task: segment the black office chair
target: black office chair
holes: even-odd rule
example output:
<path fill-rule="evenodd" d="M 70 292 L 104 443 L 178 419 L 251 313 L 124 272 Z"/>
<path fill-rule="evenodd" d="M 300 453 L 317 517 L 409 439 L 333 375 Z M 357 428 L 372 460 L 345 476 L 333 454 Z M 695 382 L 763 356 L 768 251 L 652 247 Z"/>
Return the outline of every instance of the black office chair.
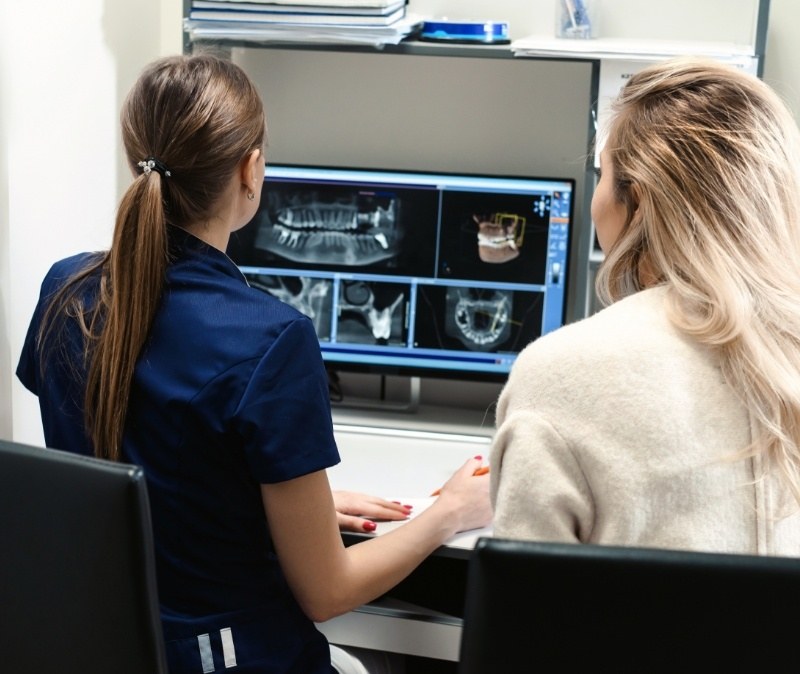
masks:
<path fill-rule="evenodd" d="M 157 595 L 149 505 L 141 468 L 0 440 L 0 672 L 40 674 L 163 674 L 167 673 Z"/>
<path fill-rule="evenodd" d="M 800 631 L 800 562 L 796 559 L 602 546 L 527 542 L 480 538 L 470 560 L 458 674 L 507 674 L 517 672 L 725 672 L 794 672 L 800 670 L 800 651 L 796 645 Z"/>

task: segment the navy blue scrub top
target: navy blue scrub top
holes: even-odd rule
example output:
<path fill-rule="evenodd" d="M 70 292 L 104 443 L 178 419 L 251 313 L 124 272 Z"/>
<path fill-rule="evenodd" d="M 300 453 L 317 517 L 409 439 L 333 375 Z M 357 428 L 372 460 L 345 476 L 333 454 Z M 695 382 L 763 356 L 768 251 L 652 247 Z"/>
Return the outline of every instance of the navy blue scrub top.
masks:
<path fill-rule="evenodd" d="M 161 609 L 171 674 L 214 672 L 331 673 L 328 643 L 298 607 L 282 573 L 271 542 L 261 499 L 260 484 L 284 481 L 335 465 L 340 461 L 332 430 L 327 381 L 315 333 L 309 318 L 264 292 L 251 288 L 228 256 L 178 228 L 170 228 L 171 259 L 162 300 L 146 344 L 136 366 L 123 439 L 122 460 L 144 467 L 151 502 Z M 47 343 L 43 375 L 37 338 L 47 301 L 65 280 L 90 262 L 94 254 L 82 254 L 56 263 L 45 277 L 17 370 L 18 379 L 39 398 L 47 446 L 84 454 L 92 454 L 83 426 L 82 339 L 76 321 L 68 320 L 57 342 Z M 99 286 L 96 273 L 84 284 L 83 299 L 91 304 Z"/>

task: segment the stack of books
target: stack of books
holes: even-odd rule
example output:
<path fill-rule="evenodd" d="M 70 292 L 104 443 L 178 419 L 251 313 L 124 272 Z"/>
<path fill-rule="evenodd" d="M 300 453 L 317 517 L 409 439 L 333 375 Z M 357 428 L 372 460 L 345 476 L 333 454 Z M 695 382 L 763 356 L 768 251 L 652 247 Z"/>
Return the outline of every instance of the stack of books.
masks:
<path fill-rule="evenodd" d="M 344 42 L 396 43 L 411 33 L 421 23 L 406 13 L 408 0 L 236 0 L 192 0 L 186 26 L 190 39 L 229 39 L 268 41 Z"/>

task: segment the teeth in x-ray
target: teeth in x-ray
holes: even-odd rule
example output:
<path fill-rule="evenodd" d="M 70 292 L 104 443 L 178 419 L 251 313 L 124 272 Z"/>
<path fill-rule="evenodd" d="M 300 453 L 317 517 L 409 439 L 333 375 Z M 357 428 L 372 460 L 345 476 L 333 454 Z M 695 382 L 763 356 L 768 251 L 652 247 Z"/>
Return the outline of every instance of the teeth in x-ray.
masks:
<path fill-rule="evenodd" d="M 313 229 L 318 228 L 342 230 L 354 229 L 358 227 L 358 212 L 356 206 L 347 206 L 327 204 L 320 204 L 313 207 L 288 207 L 278 210 L 277 217 L 280 223 L 301 229 Z"/>
<path fill-rule="evenodd" d="M 391 336 L 393 316 L 403 300 L 403 294 L 399 293 L 390 305 L 381 309 L 375 308 L 375 297 L 371 288 L 363 282 L 354 282 L 343 286 L 343 296 L 340 303 L 340 310 L 347 310 L 361 313 L 364 320 L 369 327 L 376 340 L 388 340 Z"/>
<path fill-rule="evenodd" d="M 512 235 L 492 238 L 478 233 L 478 245 L 496 249 L 509 248 L 517 251 L 517 246 L 513 236 Z"/>
<path fill-rule="evenodd" d="M 273 225 L 264 223 L 258 231 L 255 244 L 257 248 L 264 249 L 295 262 L 359 266 L 371 264 L 395 257 L 399 251 L 400 232 L 397 226 L 395 201 L 391 200 L 389 208 L 375 207 L 368 211 L 360 211 L 355 203 L 313 203 L 280 208 L 276 214 L 277 222 Z"/>
<path fill-rule="evenodd" d="M 511 329 L 511 309 L 513 293 L 509 291 L 494 291 L 491 297 L 474 298 L 469 290 L 449 289 L 446 298 L 447 309 L 446 332 L 459 340 L 471 350 L 489 350 L 507 339 Z"/>

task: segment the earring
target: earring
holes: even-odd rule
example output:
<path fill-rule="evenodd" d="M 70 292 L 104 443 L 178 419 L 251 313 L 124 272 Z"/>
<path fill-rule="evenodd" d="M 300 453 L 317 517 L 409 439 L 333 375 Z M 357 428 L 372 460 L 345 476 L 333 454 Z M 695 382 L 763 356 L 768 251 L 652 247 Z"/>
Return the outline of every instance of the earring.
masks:
<path fill-rule="evenodd" d="M 251 201 L 253 201 L 255 197 L 255 194 L 252 192 L 248 192 L 247 195 L 247 199 Z"/>

